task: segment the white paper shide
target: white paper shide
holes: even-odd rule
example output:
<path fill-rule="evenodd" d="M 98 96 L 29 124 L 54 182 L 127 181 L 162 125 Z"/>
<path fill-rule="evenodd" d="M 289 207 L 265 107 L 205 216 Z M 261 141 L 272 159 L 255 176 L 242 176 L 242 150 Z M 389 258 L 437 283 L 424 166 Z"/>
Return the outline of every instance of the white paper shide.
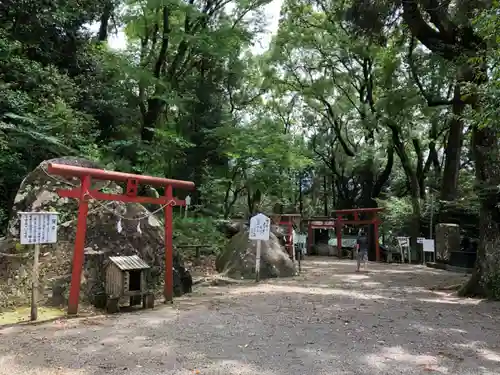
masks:
<path fill-rule="evenodd" d="M 24 245 L 57 243 L 58 213 L 52 212 L 20 212 L 20 243 Z"/>

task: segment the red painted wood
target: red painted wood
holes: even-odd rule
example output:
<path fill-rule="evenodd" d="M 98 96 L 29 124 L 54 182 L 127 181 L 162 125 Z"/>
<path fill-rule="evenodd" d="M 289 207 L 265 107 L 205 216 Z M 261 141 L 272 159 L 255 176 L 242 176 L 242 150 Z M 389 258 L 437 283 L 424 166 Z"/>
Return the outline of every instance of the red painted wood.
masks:
<path fill-rule="evenodd" d="M 166 205 L 168 202 L 173 201 L 170 205 L 177 206 L 185 206 L 185 200 L 181 200 L 174 197 L 169 201 L 165 196 L 157 198 L 151 197 L 145 197 L 141 196 L 131 197 L 127 195 L 119 194 L 113 194 L 103 193 L 96 190 L 92 190 L 88 192 L 90 197 L 98 200 L 117 201 L 129 203 L 152 204 Z M 74 198 L 78 198 L 80 195 L 80 188 L 76 188 L 71 190 L 61 189 L 57 189 L 57 192 L 60 197 Z"/>
<path fill-rule="evenodd" d="M 165 205 L 165 285 L 164 290 L 165 302 L 172 301 L 173 297 L 173 211 L 173 206 L 185 206 L 185 201 L 173 197 L 173 188 L 179 188 L 191 191 L 195 186 L 193 182 L 139 175 L 66 165 L 50 163 L 48 167 L 48 173 L 68 177 L 78 177 L 81 181 L 80 187 L 68 190 L 64 189 L 57 189 L 59 197 L 79 199 L 79 206 L 77 226 L 73 257 L 71 284 L 68 305 L 68 314 L 77 314 L 79 301 L 81 273 L 83 268 L 86 231 L 87 227 L 88 203 L 89 199 L 112 201 L 119 201 L 129 203 L 154 204 Z M 90 190 L 92 179 L 127 182 L 126 194 L 111 194 L 103 193 L 97 190 Z M 137 187 L 142 184 L 165 187 L 165 196 L 156 198 L 137 196 Z"/>
<path fill-rule="evenodd" d="M 353 209 L 338 210 L 331 212 L 337 216 L 336 220 L 333 217 L 320 219 L 316 218 L 308 219 L 309 244 L 308 245 L 309 251 L 313 244 L 312 237 L 315 229 L 336 229 L 337 244 L 341 244 L 342 236 L 342 229 L 344 225 L 365 225 L 374 224 L 375 235 L 377 240 L 376 243 L 376 261 L 381 261 L 380 247 L 378 241 L 378 230 L 379 226 L 382 222 L 378 217 L 377 213 L 383 211 L 383 208 L 357 208 Z M 368 220 L 359 220 L 359 213 L 364 213 L 362 212 L 372 213 L 372 218 Z M 352 215 L 354 216 L 354 220 L 344 220 L 342 215 Z M 312 225 L 316 221 L 322 221 L 324 225 Z M 325 221 L 335 221 L 331 224 L 324 224 Z"/>
<path fill-rule="evenodd" d="M 172 209 L 172 205 L 166 206 L 164 211 L 165 219 L 164 218 L 165 226 L 165 275 L 164 292 L 165 302 L 173 302 L 173 230 Z M 165 197 L 167 201 L 171 201 L 173 199 L 173 195 L 172 186 L 167 186 L 165 193 Z"/>
<path fill-rule="evenodd" d="M 185 190 L 193 190 L 195 186 L 194 182 L 155 177 L 131 174 L 122 172 L 110 171 L 99 169 L 81 167 L 69 165 L 50 163 L 47 169 L 49 174 L 71 177 L 80 177 L 89 176 L 96 180 L 104 180 L 126 182 L 131 179 L 136 179 L 140 184 L 144 184 L 163 187 L 169 185 L 175 188 L 179 188 Z"/>
<path fill-rule="evenodd" d="M 81 180 L 81 185 L 76 233 L 74 247 L 72 267 L 72 273 L 70 290 L 68 302 L 68 314 L 77 314 L 80 295 L 80 288 L 81 276 L 84 260 L 84 251 L 87 225 L 88 203 L 88 196 L 86 193 L 91 185 L 91 178 L 88 176 L 84 176 Z"/>

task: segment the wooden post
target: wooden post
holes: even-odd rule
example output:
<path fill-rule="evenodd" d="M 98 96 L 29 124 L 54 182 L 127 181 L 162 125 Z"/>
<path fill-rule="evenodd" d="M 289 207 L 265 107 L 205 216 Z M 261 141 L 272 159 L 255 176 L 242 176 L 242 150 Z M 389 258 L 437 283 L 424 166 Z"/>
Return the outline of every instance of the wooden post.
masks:
<path fill-rule="evenodd" d="M 313 244 L 313 236 L 314 234 L 311 221 L 309 221 L 308 224 L 308 234 L 307 247 L 308 255 L 312 254 L 311 253 L 312 248 Z"/>
<path fill-rule="evenodd" d="M 261 240 L 257 240 L 256 249 L 256 262 L 255 266 L 256 276 L 256 282 L 259 282 L 260 280 L 260 267 L 261 249 Z"/>
<path fill-rule="evenodd" d="M 341 258 L 342 256 L 342 216 L 338 215 L 340 216 L 337 216 L 336 227 L 337 231 L 336 235 L 337 239 L 337 243 L 338 257 Z"/>
<path fill-rule="evenodd" d="M 39 263 L 40 245 L 35 243 L 32 277 L 32 283 L 31 304 L 31 308 L 30 321 L 37 321 L 37 308 L 38 290 L 39 268 Z"/>
<path fill-rule="evenodd" d="M 301 272 L 301 259 L 303 255 L 302 253 L 302 249 L 300 249 L 300 251 L 298 259 L 299 275 Z"/>
<path fill-rule="evenodd" d="M 187 218 L 187 213 L 191 202 L 191 198 L 190 195 L 187 195 L 185 198 L 185 203 L 184 218 Z"/>

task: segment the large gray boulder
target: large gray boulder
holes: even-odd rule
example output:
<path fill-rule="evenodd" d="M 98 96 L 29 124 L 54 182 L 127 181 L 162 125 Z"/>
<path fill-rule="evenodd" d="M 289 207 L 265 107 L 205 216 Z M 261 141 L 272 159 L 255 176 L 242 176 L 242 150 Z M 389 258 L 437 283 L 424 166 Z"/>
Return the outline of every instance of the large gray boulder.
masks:
<path fill-rule="evenodd" d="M 249 231 L 246 229 L 232 237 L 224 250 L 219 256 L 216 261 L 216 267 L 218 272 L 223 273 L 232 278 L 240 279 L 241 278 L 255 278 L 256 242 L 248 239 Z M 290 277 L 297 274 L 296 268 L 293 262 L 285 251 L 277 236 L 271 232 L 269 241 L 262 241 L 261 250 L 260 275 L 261 279 L 281 277 Z"/>
<path fill-rule="evenodd" d="M 20 280 L 29 276 L 32 248 L 19 245 L 19 219 L 17 213 L 23 211 L 59 211 L 58 243 L 53 245 L 43 245 L 41 251 L 40 285 L 42 289 L 49 292 L 55 303 L 64 303 L 67 297 L 76 229 L 78 206 L 77 199 L 60 198 L 55 191 L 59 188 L 70 189 L 74 186 L 79 186 L 79 180 L 48 175 L 47 170 L 48 163 L 53 162 L 95 168 L 102 168 L 95 163 L 84 159 L 62 158 L 44 161 L 23 180 L 15 199 L 12 218 L 9 224 L 7 240 L 10 244 L 8 249 L 3 248 L 3 252 L 27 254 L 25 264 L 11 267 L 6 275 L 10 285 L 16 285 L 16 294 L 28 298 L 30 290 L 19 286 L 30 284 Z M 81 297 L 91 302 L 104 291 L 104 264 L 109 256 L 120 255 L 138 255 L 152 267 L 147 279 L 151 289 L 161 282 L 164 272 L 164 227 L 146 208 L 139 204 L 126 204 L 117 202 L 97 201 L 90 199 L 89 206 L 85 250 L 85 262 L 82 280 Z M 122 193 L 122 188 L 116 184 L 105 181 L 94 183 L 93 188 L 104 189 L 109 193 Z M 177 253 L 174 257 L 174 267 L 178 272 L 183 266 L 180 257 Z M 177 295 L 181 289 L 179 277 L 174 277 Z M 122 232 L 118 231 L 118 215 L 127 218 L 121 220 Z"/>

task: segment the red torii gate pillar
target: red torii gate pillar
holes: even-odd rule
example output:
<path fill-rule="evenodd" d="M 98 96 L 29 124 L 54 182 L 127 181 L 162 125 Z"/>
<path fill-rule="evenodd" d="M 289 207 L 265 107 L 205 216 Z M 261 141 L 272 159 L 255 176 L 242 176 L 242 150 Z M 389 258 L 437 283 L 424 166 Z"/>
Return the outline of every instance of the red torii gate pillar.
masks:
<path fill-rule="evenodd" d="M 185 201 L 173 198 L 173 188 L 178 188 L 186 190 L 193 190 L 195 186 L 193 182 L 130 174 L 126 173 L 61 164 L 49 163 L 48 168 L 48 173 L 65 177 L 75 177 L 80 179 L 81 186 L 70 190 L 61 189 L 57 190 L 59 197 L 75 198 L 79 200 L 79 205 L 76 234 L 73 257 L 71 284 L 68 305 L 68 314 L 76 314 L 78 310 L 81 276 L 84 260 L 84 250 L 87 225 L 88 203 L 89 199 L 116 201 L 129 203 L 158 204 L 165 206 L 164 212 L 165 238 L 165 281 L 164 290 L 165 302 L 173 301 L 173 269 L 172 208 L 176 205 L 185 206 Z M 126 183 L 126 194 L 106 194 L 95 189 L 91 190 L 92 179 Z M 165 195 L 159 198 L 138 196 L 138 189 L 140 183 L 165 188 Z"/>

